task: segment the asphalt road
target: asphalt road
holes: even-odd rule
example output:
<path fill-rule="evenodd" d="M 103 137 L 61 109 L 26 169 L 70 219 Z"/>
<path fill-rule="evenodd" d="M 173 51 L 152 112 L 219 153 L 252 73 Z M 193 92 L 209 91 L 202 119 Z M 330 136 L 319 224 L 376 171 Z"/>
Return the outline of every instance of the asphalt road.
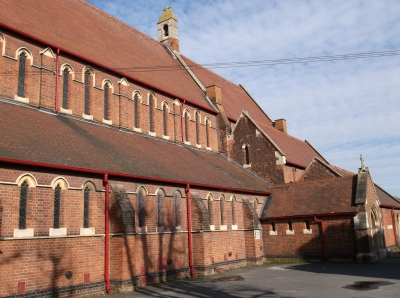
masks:
<path fill-rule="evenodd" d="M 255 267 L 247 267 L 233 270 L 217 275 L 158 284 L 141 288 L 136 291 L 110 296 L 114 298 L 122 298 L 133 297 L 137 298 L 152 297 L 195 297 L 199 298 L 208 297 L 220 297 L 224 298 L 243 297 L 278 297 L 282 298 L 295 297 L 321 297 L 325 298 L 334 297 L 400 297 L 400 258 L 386 258 L 372 264 L 336 263 L 327 263 L 280 265 L 266 265 Z M 212 281 L 223 277 L 230 279 L 240 279 L 232 281 Z"/>

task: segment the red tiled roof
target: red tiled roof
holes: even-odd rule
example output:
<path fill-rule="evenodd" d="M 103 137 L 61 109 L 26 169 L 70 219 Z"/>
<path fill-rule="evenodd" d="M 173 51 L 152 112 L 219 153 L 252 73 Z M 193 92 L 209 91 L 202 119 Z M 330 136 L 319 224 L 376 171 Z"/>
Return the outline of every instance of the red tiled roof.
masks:
<path fill-rule="evenodd" d="M 293 183 L 282 185 L 276 185 L 270 188 L 272 194 L 272 198 L 267 198 L 272 202 L 267 202 L 261 216 L 262 218 L 292 216 L 302 215 L 325 214 L 345 212 L 355 212 L 356 208 L 353 204 L 353 190 L 355 181 L 353 176 L 341 177 L 302 182 Z"/>
<path fill-rule="evenodd" d="M 204 151 L 149 137 L 134 133 L 122 132 L 115 128 L 111 128 L 74 119 L 67 116 L 44 113 L 32 108 L 23 107 L 8 103 L 0 102 L 0 109 L 2 113 L 0 120 L 0 157 L 4 158 L 80 168 L 156 178 L 246 190 L 267 192 L 267 184 L 255 175 L 236 164 L 231 162 L 221 154 Z"/>
<path fill-rule="evenodd" d="M 146 83 L 185 99 L 203 107 L 214 110 L 205 98 L 203 93 L 184 69 L 159 42 L 133 28 L 82 0 L 27 0 L 23 1 L 3 0 L 0 3 L 0 24 L 7 26 L 54 45 L 64 50 L 68 51 L 117 71 L 127 76 L 137 78 Z M 160 70 L 164 68 L 169 70 Z"/>
<path fill-rule="evenodd" d="M 231 82 L 185 57 L 183 57 L 185 61 L 205 87 L 214 84 L 221 86 L 222 94 L 222 104 L 229 118 L 234 120 L 238 119 L 242 110 L 246 110 L 252 120 L 256 122 L 259 126 L 280 148 L 286 155 L 287 162 L 303 166 L 305 169 L 314 157 L 318 157 L 324 160 L 324 158 L 305 142 L 275 129 L 268 117 L 256 103 L 241 87 Z"/>
<path fill-rule="evenodd" d="M 286 156 L 287 163 L 303 166 L 305 168 L 307 167 L 314 157 L 318 157 L 323 160 L 325 159 L 320 155 L 310 146 L 306 142 L 292 136 L 288 134 L 282 132 L 272 127 L 266 126 L 261 124 L 260 127 L 266 135 L 268 135 L 285 154 Z"/>
<path fill-rule="evenodd" d="M 272 127 L 272 123 L 268 117 L 264 112 L 249 96 L 241 87 L 231 82 L 208 69 L 203 67 L 186 57 L 181 55 L 189 67 L 205 87 L 215 84 L 219 85 L 221 87 L 222 95 L 222 105 L 223 105 L 228 118 L 234 121 L 238 119 L 242 110 L 247 110 L 250 116 L 259 123 Z"/>
<path fill-rule="evenodd" d="M 378 197 L 381 204 L 396 207 L 400 207 L 400 203 L 391 195 L 384 190 L 379 186 L 375 184 L 375 189 Z"/>
<path fill-rule="evenodd" d="M 330 164 L 329 166 L 339 173 L 342 176 L 352 176 L 356 174 L 352 172 Z"/>

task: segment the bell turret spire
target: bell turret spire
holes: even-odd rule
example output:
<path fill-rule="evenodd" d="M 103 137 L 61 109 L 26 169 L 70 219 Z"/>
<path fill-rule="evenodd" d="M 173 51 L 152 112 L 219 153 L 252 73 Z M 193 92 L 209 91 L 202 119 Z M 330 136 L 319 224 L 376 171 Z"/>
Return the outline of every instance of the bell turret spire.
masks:
<path fill-rule="evenodd" d="M 166 41 L 173 50 L 179 52 L 178 26 L 178 21 L 171 7 L 166 7 L 163 11 L 157 24 L 158 30 L 158 41 L 162 43 Z"/>

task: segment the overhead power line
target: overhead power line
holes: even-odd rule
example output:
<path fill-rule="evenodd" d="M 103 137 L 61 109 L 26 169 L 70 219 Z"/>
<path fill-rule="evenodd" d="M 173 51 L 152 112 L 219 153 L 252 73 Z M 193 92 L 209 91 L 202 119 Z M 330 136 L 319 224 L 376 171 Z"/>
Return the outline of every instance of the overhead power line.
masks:
<path fill-rule="evenodd" d="M 348 54 L 344 55 L 322 56 L 299 58 L 293 58 L 269 60 L 256 60 L 252 61 L 228 62 L 197 64 L 187 63 L 192 70 L 194 69 L 209 68 L 207 69 L 226 68 L 251 67 L 290 64 L 308 63 L 325 62 L 344 60 L 348 60 L 385 57 L 400 55 L 400 50 L 393 51 L 377 52 L 366 53 Z M 157 66 L 134 67 L 114 68 L 114 70 L 128 73 L 137 72 L 171 71 L 180 70 L 184 70 L 184 68 L 179 65 L 173 66 L 169 66 L 155 65 Z M 11 75 L 17 71 L 7 71 L 7 72 L 0 74 L 0 76 Z M 38 71 L 27 71 L 30 73 L 38 73 L 41 71 L 37 70 Z M 82 73 L 78 71 L 74 73 Z"/>

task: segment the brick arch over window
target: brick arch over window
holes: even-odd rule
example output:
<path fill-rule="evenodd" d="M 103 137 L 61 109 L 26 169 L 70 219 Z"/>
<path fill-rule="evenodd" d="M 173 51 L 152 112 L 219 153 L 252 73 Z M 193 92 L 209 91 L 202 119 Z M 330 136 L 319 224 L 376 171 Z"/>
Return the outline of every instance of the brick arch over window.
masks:
<path fill-rule="evenodd" d="M 55 177 L 51 183 L 52 188 L 55 189 L 55 188 L 58 184 L 60 186 L 62 190 L 68 190 L 69 188 L 69 184 L 67 180 L 65 178 L 61 177 Z"/>
<path fill-rule="evenodd" d="M 165 101 L 164 100 L 161 106 L 163 111 L 163 134 L 164 136 L 168 136 L 168 122 L 169 106 L 167 102 Z"/>
<path fill-rule="evenodd" d="M 134 107 L 134 128 L 135 128 L 139 129 L 140 125 L 140 105 L 142 96 L 141 95 L 139 91 L 134 91 L 133 95 Z"/>

